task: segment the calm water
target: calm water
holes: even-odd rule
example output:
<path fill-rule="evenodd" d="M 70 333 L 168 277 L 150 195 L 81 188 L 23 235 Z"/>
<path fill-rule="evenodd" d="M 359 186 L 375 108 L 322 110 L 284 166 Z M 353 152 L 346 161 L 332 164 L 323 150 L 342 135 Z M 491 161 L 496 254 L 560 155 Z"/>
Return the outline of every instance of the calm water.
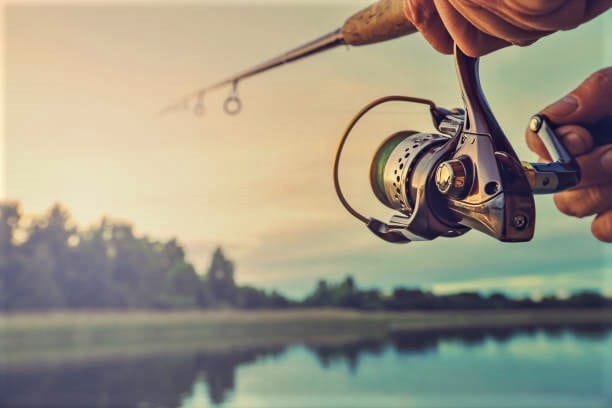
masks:
<path fill-rule="evenodd" d="M 333 347 L 296 346 L 238 351 L 219 354 L 202 353 L 193 355 L 113 361 L 86 365 L 40 368 L 0 369 L 0 407 L 32 406 L 39 407 L 174 407 L 189 408 L 212 407 L 459 407 L 612 407 L 612 331 L 596 326 L 569 329 L 538 329 L 439 331 L 394 335 L 384 341 L 364 341 Z"/>

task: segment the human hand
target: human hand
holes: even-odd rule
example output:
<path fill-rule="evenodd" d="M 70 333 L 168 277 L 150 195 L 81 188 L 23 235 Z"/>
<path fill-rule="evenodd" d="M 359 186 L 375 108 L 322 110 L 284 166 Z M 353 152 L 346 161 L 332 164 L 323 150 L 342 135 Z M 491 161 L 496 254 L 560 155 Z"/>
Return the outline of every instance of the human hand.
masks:
<path fill-rule="evenodd" d="M 560 211 L 570 216 L 583 217 L 597 214 L 591 226 L 592 233 L 598 239 L 605 242 L 612 242 L 612 144 L 595 146 L 598 137 L 603 139 L 603 134 L 593 135 L 584 126 L 592 125 L 606 118 L 612 118 L 612 67 L 608 67 L 594 73 L 568 95 L 544 109 L 541 113 L 558 126 L 555 131 L 570 154 L 575 157 L 581 171 L 581 181 L 576 187 L 554 195 L 554 202 Z M 538 136 L 528 129 L 526 133 L 527 143 L 531 150 L 538 154 L 543 161 L 550 161 L 550 157 Z M 608 134 L 608 141 L 612 135 Z"/>
<path fill-rule="evenodd" d="M 547 35 L 559 30 L 568 30 L 588 21 L 609 9 L 612 5 L 611 0 L 432 0 L 404 0 L 404 10 L 407 18 L 436 50 L 448 54 L 452 54 L 454 42 L 467 55 L 477 57 L 510 45 L 526 46 Z"/>

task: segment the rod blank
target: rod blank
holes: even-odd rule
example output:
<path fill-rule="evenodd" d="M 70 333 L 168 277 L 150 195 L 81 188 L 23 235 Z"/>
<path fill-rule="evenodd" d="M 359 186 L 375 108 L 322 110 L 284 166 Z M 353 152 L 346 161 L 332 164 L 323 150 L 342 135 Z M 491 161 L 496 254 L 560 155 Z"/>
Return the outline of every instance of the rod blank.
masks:
<path fill-rule="evenodd" d="M 188 101 L 195 97 L 199 97 L 206 92 L 229 85 L 233 85 L 233 92 L 231 96 L 236 99 L 236 87 L 239 81 L 277 67 L 324 51 L 342 45 L 362 46 L 389 40 L 417 32 L 416 28 L 407 20 L 404 14 L 404 0 L 380 0 L 349 17 L 341 27 L 323 36 L 233 76 L 198 90 L 186 96 L 177 103 L 162 110 L 162 113 L 172 111 L 179 107 L 188 106 Z"/>

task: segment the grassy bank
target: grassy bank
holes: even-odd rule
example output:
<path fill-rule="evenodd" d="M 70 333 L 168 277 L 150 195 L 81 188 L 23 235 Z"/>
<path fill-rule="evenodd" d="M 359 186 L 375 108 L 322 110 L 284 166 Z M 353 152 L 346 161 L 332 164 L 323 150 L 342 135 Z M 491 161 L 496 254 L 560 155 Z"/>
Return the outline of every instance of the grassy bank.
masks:
<path fill-rule="evenodd" d="M 337 344 L 363 339 L 383 338 L 395 331 L 415 331 L 445 329 L 575 325 L 586 324 L 603 324 L 612 327 L 612 310 L 531 310 L 497 311 L 419 312 L 392 313 L 388 312 L 360 312 L 344 310 L 317 310 L 262 311 L 258 312 L 231 311 L 154 313 L 150 312 L 72 312 L 0 314 L 0 366 L 23 366 L 62 362 L 87 361 L 137 355 L 225 350 L 232 348 L 243 348 L 303 344 Z"/>

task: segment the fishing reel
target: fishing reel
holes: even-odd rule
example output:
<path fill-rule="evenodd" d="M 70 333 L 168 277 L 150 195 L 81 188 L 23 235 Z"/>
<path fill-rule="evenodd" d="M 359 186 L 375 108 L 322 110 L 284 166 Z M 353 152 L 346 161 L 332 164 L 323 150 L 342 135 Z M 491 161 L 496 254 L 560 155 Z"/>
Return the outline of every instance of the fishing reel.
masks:
<path fill-rule="evenodd" d="M 455 63 L 465 108 L 448 110 L 437 106 L 430 100 L 401 96 L 390 96 L 374 101 L 359 112 L 348 126 L 340 142 L 334 165 L 334 182 L 339 199 L 347 210 L 366 225 L 374 234 L 388 242 L 399 243 L 463 235 L 472 228 L 505 242 L 527 242 L 533 237 L 536 219 L 534 194 L 558 192 L 576 185 L 580 179 L 579 168 L 555 134 L 552 127 L 544 116 L 536 115 L 530 120 L 530 129 L 538 134 L 545 145 L 552 159 L 552 163 L 535 163 L 521 162 L 501 129 L 488 105 L 480 85 L 478 70 L 478 59 L 467 56 L 455 47 Z M 338 172 L 340 156 L 348 135 L 360 119 L 374 107 L 390 101 L 402 101 L 428 105 L 434 126 L 441 133 L 425 133 L 414 131 L 400 131 L 389 136 L 376 151 L 370 167 L 370 182 L 375 196 L 386 206 L 399 212 L 388 222 L 366 217 L 351 207 L 345 198 L 340 187 Z"/>

